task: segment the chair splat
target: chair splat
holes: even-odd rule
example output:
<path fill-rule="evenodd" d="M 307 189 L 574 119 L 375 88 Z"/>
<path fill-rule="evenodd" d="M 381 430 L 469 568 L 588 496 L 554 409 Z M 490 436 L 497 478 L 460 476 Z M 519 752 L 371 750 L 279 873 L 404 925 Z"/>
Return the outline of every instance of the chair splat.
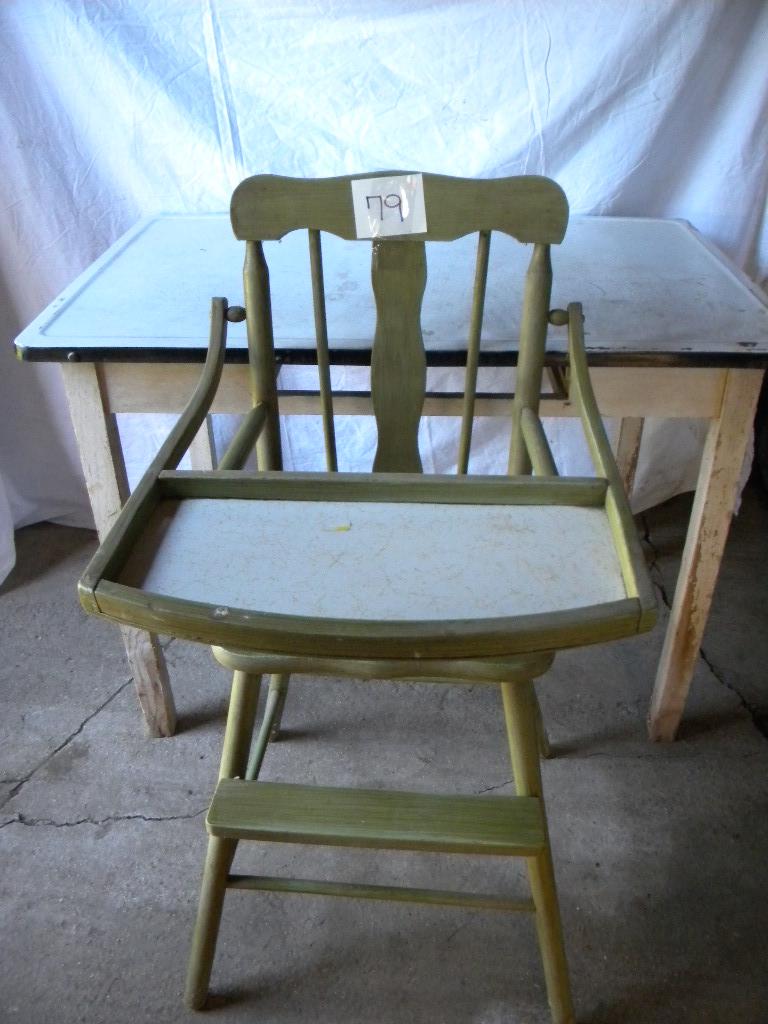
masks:
<path fill-rule="evenodd" d="M 426 357 L 421 328 L 421 305 L 426 283 L 426 263 L 424 242 L 418 241 L 379 241 L 373 243 L 372 278 L 377 317 L 375 335 L 371 358 L 371 395 L 378 431 L 378 444 L 373 466 L 374 472 L 422 472 L 422 466 L 418 448 L 418 429 L 426 391 Z"/>

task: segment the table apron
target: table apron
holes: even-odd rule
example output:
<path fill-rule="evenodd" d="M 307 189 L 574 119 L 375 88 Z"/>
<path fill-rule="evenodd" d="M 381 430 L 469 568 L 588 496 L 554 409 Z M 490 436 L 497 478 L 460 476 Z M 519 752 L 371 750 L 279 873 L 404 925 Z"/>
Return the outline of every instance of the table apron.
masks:
<path fill-rule="evenodd" d="M 748 373 L 752 371 L 685 367 L 595 367 L 591 372 L 599 408 L 604 416 L 619 417 L 718 418 L 728 373 Z M 106 413 L 134 413 L 181 412 L 191 394 L 201 372 L 198 365 L 151 363 L 109 363 L 97 366 Z M 251 405 L 247 365 L 226 365 L 212 411 L 218 413 L 244 413 Z M 317 415 L 320 409 L 318 396 L 284 394 L 280 400 L 281 412 L 292 415 Z M 336 392 L 333 405 L 338 415 L 372 415 L 370 397 Z M 427 397 L 424 408 L 424 415 L 453 416 L 461 414 L 462 402 L 459 397 Z M 484 417 L 509 416 L 511 408 L 510 397 L 478 397 L 475 415 Z M 543 416 L 570 416 L 576 414 L 568 400 L 543 396 L 542 411 Z"/>

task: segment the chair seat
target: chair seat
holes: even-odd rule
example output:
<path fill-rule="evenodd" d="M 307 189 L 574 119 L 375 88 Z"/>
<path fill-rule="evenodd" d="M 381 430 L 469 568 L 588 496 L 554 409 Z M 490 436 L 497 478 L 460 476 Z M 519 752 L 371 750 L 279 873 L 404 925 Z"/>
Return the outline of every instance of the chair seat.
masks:
<path fill-rule="evenodd" d="M 341 651 L 338 640 L 345 630 L 329 628 L 328 623 L 346 624 L 353 633 L 394 637 L 403 622 L 416 637 L 419 624 L 428 635 L 455 624 L 453 632 L 480 633 L 488 626 L 625 602 L 627 595 L 605 508 L 555 505 L 424 503 L 413 501 L 272 500 L 203 497 L 160 501 L 120 571 L 117 583 L 156 596 L 155 608 L 170 600 L 208 607 L 208 614 L 222 625 L 244 615 L 257 631 L 260 617 L 293 622 L 296 631 L 308 637 L 327 632 L 337 635 L 325 653 L 375 654 L 374 650 Z M 259 643 L 266 650 L 277 648 L 262 638 Z M 474 650 L 465 653 L 477 655 L 494 651 Z"/>

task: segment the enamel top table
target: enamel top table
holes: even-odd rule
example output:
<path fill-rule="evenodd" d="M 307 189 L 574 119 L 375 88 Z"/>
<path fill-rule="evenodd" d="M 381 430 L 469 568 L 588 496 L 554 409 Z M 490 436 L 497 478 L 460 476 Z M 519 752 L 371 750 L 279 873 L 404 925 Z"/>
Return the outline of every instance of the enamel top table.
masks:
<path fill-rule="evenodd" d="M 601 413 L 622 418 L 617 457 L 630 489 L 645 416 L 700 417 L 710 422 L 685 548 L 650 707 L 649 728 L 653 739 L 673 739 L 682 714 L 708 612 L 738 488 L 764 368 L 768 363 L 768 309 L 762 292 L 684 222 L 641 219 L 573 217 L 564 244 L 553 248 L 553 308 L 581 300 L 585 309 L 588 353 Z M 162 215 L 142 221 L 115 244 L 48 307 L 16 340 L 22 359 L 60 361 L 97 529 L 102 537 L 120 509 L 128 487 L 114 419 L 118 412 L 180 412 L 192 391 L 206 347 L 209 299 L 216 294 L 241 303 L 243 246 L 233 238 L 227 215 Z M 471 299 L 474 238 L 446 245 L 428 244 L 428 282 L 424 300 L 423 327 L 429 364 L 463 365 Z M 332 362 L 348 365 L 367 362 L 373 334 L 374 309 L 366 260 L 349 259 L 352 243 L 325 236 L 324 249 L 327 313 Z M 314 329 L 305 234 L 299 232 L 264 246 L 271 276 L 277 357 L 283 365 L 314 361 Z M 520 291 L 527 259 L 526 247 L 495 233 L 492 242 L 480 365 L 515 365 Z M 123 635 L 142 707 L 153 735 L 170 735 L 175 727 L 174 704 L 163 657 L 155 637 L 126 627 Z M 228 361 L 213 411 L 244 412 L 250 405 L 244 324 L 231 324 Z M 571 409 L 557 369 L 565 360 L 565 333 L 553 328 L 548 345 L 554 385 L 541 414 L 569 415 Z M 282 412 L 316 412 L 317 398 L 304 391 L 287 393 L 280 403 Z M 204 428 L 190 450 L 194 468 L 212 468 L 210 435 Z M 478 415 L 508 415 L 509 396 L 490 394 L 477 400 Z M 370 400 L 364 393 L 339 395 L 336 412 L 370 412 Z M 427 414 L 455 414 L 456 398 L 427 397 Z"/>

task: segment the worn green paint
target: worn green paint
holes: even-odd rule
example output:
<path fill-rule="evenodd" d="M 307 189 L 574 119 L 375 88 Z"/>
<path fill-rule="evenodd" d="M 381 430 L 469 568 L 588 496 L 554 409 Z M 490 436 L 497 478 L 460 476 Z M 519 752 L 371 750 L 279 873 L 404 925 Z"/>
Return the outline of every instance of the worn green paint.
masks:
<path fill-rule="evenodd" d="M 377 849 L 522 856 L 538 853 L 544 846 L 544 830 L 539 801 L 533 798 L 457 796 L 239 780 L 222 778 L 217 787 L 206 821 L 209 834 L 226 838 Z"/>
<path fill-rule="evenodd" d="M 522 407 L 520 415 L 520 428 L 526 451 L 534 472 L 539 476 L 552 477 L 557 476 L 557 469 L 540 417 L 528 407 Z"/>
<path fill-rule="evenodd" d="M 358 501 L 501 505 L 560 505 L 601 508 L 605 501 L 607 486 L 606 479 L 586 477 L 539 478 L 498 476 L 470 476 L 459 478 L 442 475 L 388 473 L 384 476 L 360 473 L 339 473 L 335 474 L 279 472 L 270 473 L 177 471 L 162 471 L 157 481 L 161 497 L 183 499 L 203 497 L 307 501 L 318 500 L 318 492 L 322 489 L 324 501 Z"/>
<path fill-rule="evenodd" d="M 641 608 L 637 631 L 646 631 L 654 625 L 657 615 L 657 603 L 619 469 L 610 446 L 591 385 L 584 342 L 582 307 L 580 303 L 571 303 L 568 308 L 569 320 L 569 361 L 571 373 L 571 395 L 579 410 L 585 435 L 596 471 L 608 481 L 605 506 L 621 566 L 628 595 L 636 597 Z"/>
<path fill-rule="evenodd" d="M 263 404 L 266 410 L 266 422 L 258 438 L 256 446 L 258 467 L 263 470 L 282 468 L 282 460 L 277 389 L 277 370 L 275 362 L 273 329 L 268 269 L 260 239 L 246 242 L 246 253 L 243 272 L 243 283 L 246 308 L 246 322 L 249 358 L 249 373 L 253 405 Z"/>
<path fill-rule="evenodd" d="M 523 438 L 520 421 L 523 409 L 528 408 L 538 414 L 540 399 L 548 323 L 548 313 L 552 283 L 552 271 L 549 245 L 539 243 L 535 245 L 526 275 L 520 331 L 519 353 L 512 413 L 512 427 L 508 471 L 512 475 L 530 473 L 531 465 Z"/>
<path fill-rule="evenodd" d="M 104 580 L 95 591 L 100 612 L 113 620 L 199 642 L 237 648 L 331 658 L 478 658 L 563 649 L 627 636 L 636 633 L 641 609 L 636 598 L 530 615 L 483 619 L 423 620 L 378 620 L 319 618 L 275 614 L 261 610 L 228 608 L 225 615 L 212 604 L 169 597 Z"/>
<path fill-rule="evenodd" d="M 373 464 L 374 472 L 421 473 L 422 467 L 418 446 L 418 430 L 426 389 L 426 358 L 420 324 L 421 304 L 426 282 L 426 260 L 423 242 L 386 240 L 373 242 L 372 280 L 376 309 L 376 329 L 371 356 L 371 396 L 378 432 L 377 448 Z"/>
<path fill-rule="evenodd" d="M 100 609 L 93 592 L 100 581 L 118 571 L 133 544 L 137 542 L 143 527 L 160 497 L 157 481 L 162 471 L 176 468 L 203 423 L 215 396 L 223 368 L 226 342 L 226 319 L 227 301 L 223 298 L 214 298 L 211 305 L 209 347 L 201 376 L 187 406 L 164 442 L 139 483 L 131 494 L 115 523 L 89 563 L 78 585 L 79 598 L 85 610 L 98 615 Z"/>
<path fill-rule="evenodd" d="M 478 237 L 478 246 L 468 340 L 461 425 L 457 463 L 459 474 L 466 474 L 468 470 L 473 424 L 483 318 L 487 280 L 491 232 L 481 231 Z"/>
<path fill-rule="evenodd" d="M 533 901 L 501 897 L 490 894 L 405 887 L 349 883 L 310 879 L 300 879 L 238 874 L 230 874 L 226 887 L 231 889 L 340 897 L 414 903 L 436 906 L 452 906 L 467 909 L 474 909 L 529 913 L 535 912 Z"/>
<path fill-rule="evenodd" d="M 553 1024 L 575 1024 L 550 845 L 546 836 L 542 849 L 532 856 L 525 858 L 531 892 L 536 909 L 535 919 Z M 538 709 L 532 682 L 522 684 L 503 683 L 501 689 L 510 754 L 518 799 L 534 797 L 544 800 L 539 760 L 537 715 Z M 543 818 L 545 832 L 547 828 L 545 812 Z"/>
<path fill-rule="evenodd" d="M 331 387 L 330 362 L 321 241 L 320 231 L 309 229 L 308 234 L 315 328 L 317 361 L 327 469 L 335 472 L 337 468 L 337 454 L 333 413 L 333 399 Z"/>
<path fill-rule="evenodd" d="M 184 1001 L 193 1009 L 201 1009 L 206 1000 L 228 877 L 237 845 L 235 840 L 210 837 L 208 845 L 197 915 L 191 946 Z M 220 779 L 243 775 L 246 769 L 249 745 L 256 714 L 261 679 L 246 672 L 235 672 L 233 682 L 219 774 Z"/>
<path fill-rule="evenodd" d="M 405 680 L 438 683 L 484 683 L 493 684 L 505 681 L 529 680 L 544 674 L 551 666 L 555 655 L 551 652 L 539 652 L 500 659 L 488 658 L 454 659 L 390 659 L 321 658 L 315 655 L 308 656 L 260 653 L 215 646 L 211 650 L 218 663 L 232 670 L 338 676 L 358 680 Z"/>
<path fill-rule="evenodd" d="M 530 679 L 547 670 L 557 649 L 626 636 L 650 627 L 655 615 L 655 602 L 632 519 L 590 385 L 579 304 L 549 315 L 552 273 L 549 247 L 563 239 L 568 206 L 559 187 L 543 178 L 525 177 L 481 182 L 424 175 L 428 231 L 422 235 L 374 243 L 372 275 L 378 317 L 372 356 L 372 392 L 380 436 L 374 474 L 282 474 L 269 278 L 261 242 L 308 227 L 319 367 L 329 469 L 336 469 L 320 231 L 355 238 L 349 176 L 312 182 L 260 175 L 241 183 L 232 199 L 232 221 L 236 236 L 247 241 L 244 277 L 253 408 L 215 473 L 179 473 L 175 467 L 210 409 L 224 362 L 226 300 L 214 300 L 209 355 L 193 398 L 81 579 L 80 596 L 85 609 L 128 624 L 212 644 L 216 658 L 235 671 L 218 788 L 209 815 L 210 838 L 187 984 L 187 1004 L 199 1009 L 205 1001 L 226 887 L 517 910 L 534 908 L 553 1024 L 574 1024 L 542 794 L 537 750 L 546 744 Z M 385 623 L 273 615 L 263 609 L 228 609 L 224 616 L 211 605 L 151 594 L 119 583 L 120 570 L 161 500 L 193 500 L 197 497 L 349 501 L 575 505 L 604 509 L 621 565 L 627 598 L 597 606 L 500 619 Z M 517 797 L 497 798 L 329 789 L 255 781 L 270 738 L 278 726 L 290 673 L 501 684 Z M 421 477 L 416 433 L 425 393 L 425 364 L 419 314 L 426 275 L 424 243 L 479 232 L 459 463 L 460 475 L 467 472 L 490 236 L 495 229 L 535 245 L 526 281 L 508 478 Z M 229 874 L 238 838 L 395 849 L 516 855 L 526 859 L 533 903 L 480 894 Z M 559 478 L 538 417 L 547 323 L 551 321 L 569 324 L 570 398 L 580 415 L 599 479 Z M 254 744 L 252 738 L 261 673 L 273 674 L 266 707 Z M 239 470 L 256 442 L 260 473 Z"/>
<path fill-rule="evenodd" d="M 559 243 L 564 237 L 568 219 L 568 205 L 564 193 L 556 183 L 543 177 L 529 176 L 481 180 L 450 177 L 424 173 L 423 177 L 425 204 L 427 211 L 427 232 L 413 237 L 435 241 L 449 241 L 478 231 L 499 230 L 523 242 Z M 352 179 L 413 173 L 408 171 L 389 171 L 310 180 L 264 175 L 248 178 L 237 187 L 232 197 L 231 216 L 234 233 L 238 239 L 278 239 L 293 230 L 310 228 L 331 233 L 346 239 L 357 239 L 350 185 Z"/>
<path fill-rule="evenodd" d="M 264 403 L 258 403 L 245 416 L 230 444 L 218 463 L 218 470 L 240 470 L 244 465 L 263 429 L 267 421 L 268 409 Z"/>

